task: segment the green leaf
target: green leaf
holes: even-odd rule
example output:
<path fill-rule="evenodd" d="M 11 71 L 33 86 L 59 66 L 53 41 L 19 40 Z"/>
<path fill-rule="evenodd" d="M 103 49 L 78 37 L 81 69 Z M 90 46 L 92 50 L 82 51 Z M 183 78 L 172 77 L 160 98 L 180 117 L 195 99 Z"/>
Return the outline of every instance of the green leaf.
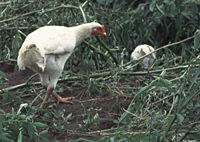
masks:
<path fill-rule="evenodd" d="M 3 119 L 4 118 L 0 117 L 0 133 L 4 132 L 3 131 Z"/>
<path fill-rule="evenodd" d="M 47 128 L 48 126 L 49 125 L 39 122 L 35 122 L 33 125 L 38 128 Z"/>
<path fill-rule="evenodd" d="M 152 2 L 149 7 L 149 9 L 152 13 L 154 10 L 156 5 L 155 2 Z"/>
<path fill-rule="evenodd" d="M 182 123 L 184 120 L 184 116 L 178 113 L 176 114 L 178 119 L 179 123 Z"/>
<path fill-rule="evenodd" d="M 95 141 L 84 138 L 79 138 L 73 141 L 74 142 L 95 142 Z"/>
<path fill-rule="evenodd" d="M 51 142 L 58 142 L 58 140 L 56 140 L 55 138 L 50 141 Z"/>
<path fill-rule="evenodd" d="M 72 113 L 71 113 L 67 115 L 66 120 L 68 120 L 72 119 Z"/>
<path fill-rule="evenodd" d="M 148 85 L 141 88 L 138 93 L 137 95 L 140 95 L 148 92 L 154 85 L 155 81 L 152 82 Z"/>
<path fill-rule="evenodd" d="M 4 113 L 6 112 L 2 109 L 0 109 L 0 113 Z"/>
<path fill-rule="evenodd" d="M 44 136 L 48 134 L 48 129 L 47 129 L 45 130 L 44 130 L 40 132 L 40 136 Z"/>
<path fill-rule="evenodd" d="M 22 142 L 22 132 L 21 130 L 18 136 L 17 142 Z"/>
<path fill-rule="evenodd" d="M 197 30 L 194 35 L 195 35 L 194 42 L 194 48 L 199 49 L 200 49 L 200 30 Z"/>
<path fill-rule="evenodd" d="M 20 104 L 20 108 L 18 109 L 17 114 L 20 114 L 22 109 L 27 107 L 29 105 L 26 103 L 22 104 Z"/>
<path fill-rule="evenodd" d="M 14 140 L 9 138 L 9 137 L 8 133 L 1 133 L 0 136 L 0 142 L 14 142 Z"/>
<path fill-rule="evenodd" d="M 159 11 L 162 15 L 166 15 L 165 14 L 164 12 L 158 4 L 156 4 L 156 6 Z"/>
<path fill-rule="evenodd" d="M 160 81 L 160 85 L 161 87 L 165 87 L 169 89 L 170 89 L 170 88 L 172 84 L 172 82 L 166 79 L 161 78 L 159 81 Z"/>
<path fill-rule="evenodd" d="M 5 73 L 1 71 L 0 72 L 0 77 L 3 76 L 5 76 Z"/>
<path fill-rule="evenodd" d="M 114 0 L 97 0 L 97 2 L 103 5 L 107 5 L 106 6 L 111 4 L 113 1 Z"/>
<path fill-rule="evenodd" d="M 110 140 L 110 142 L 115 142 L 115 138 L 113 137 L 111 137 Z"/>
<path fill-rule="evenodd" d="M 191 133 L 189 134 L 189 138 L 196 140 L 197 142 L 200 141 L 200 132 L 195 132 L 197 133 Z"/>
<path fill-rule="evenodd" d="M 12 41 L 12 48 L 16 53 L 17 51 L 18 48 L 16 47 L 20 47 L 22 43 L 22 39 L 20 34 L 18 33 L 14 35 Z"/>
<path fill-rule="evenodd" d="M 35 132 L 36 130 L 33 124 L 32 123 L 28 123 L 28 127 L 27 128 L 29 137 L 32 139 L 34 138 Z"/>
<path fill-rule="evenodd" d="M 49 140 L 47 138 L 43 137 L 41 139 L 42 142 L 49 142 Z"/>

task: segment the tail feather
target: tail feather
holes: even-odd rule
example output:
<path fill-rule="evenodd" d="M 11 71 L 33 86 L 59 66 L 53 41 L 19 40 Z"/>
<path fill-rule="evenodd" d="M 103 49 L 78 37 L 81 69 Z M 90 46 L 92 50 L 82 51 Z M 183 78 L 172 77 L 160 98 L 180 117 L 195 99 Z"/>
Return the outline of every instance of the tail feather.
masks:
<path fill-rule="evenodd" d="M 36 46 L 35 44 L 30 44 L 30 45 L 23 47 L 20 49 L 17 61 L 19 69 L 22 70 L 26 68 L 24 67 L 27 67 L 36 72 L 39 72 L 44 71 L 45 65 L 44 58 L 41 54 L 39 50 Z"/>

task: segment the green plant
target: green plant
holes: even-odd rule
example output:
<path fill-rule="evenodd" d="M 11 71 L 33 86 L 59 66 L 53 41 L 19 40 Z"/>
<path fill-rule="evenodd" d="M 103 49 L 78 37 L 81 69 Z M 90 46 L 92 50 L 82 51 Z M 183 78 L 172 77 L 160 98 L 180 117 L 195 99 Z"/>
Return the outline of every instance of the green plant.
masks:
<path fill-rule="evenodd" d="M 66 64 L 64 72 L 57 89 L 61 95 L 76 96 L 75 104 L 69 105 L 57 104 L 51 99 L 46 109 L 41 110 L 37 106 L 43 91 L 38 82 L 33 81 L 29 78 L 26 82 L 22 81 L 15 85 L 12 81 L 12 73 L 17 76 L 17 72 L 0 71 L 0 137 L 0 141 L 5 142 L 20 141 L 53 141 L 121 142 L 137 141 L 150 142 L 154 141 L 163 142 L 174 142 L 199 141 L 199 126 L 200 122 L 199 117 L 200 112 L 199 109 L 200 104 L 199 99 L 200 82 L 199 77 L 200 72 L 199 53 L 200 38 L 199 33 L 200 26 L 199 22 L 200 16 L 199 14 L 200 4 L 199 0 L 184 0 L 180 1 L 164 0 L 152 0 L 148 1 L 140 0 L 128 0 L 124 1 L 116 0 L 98 0 L 94 1 L 88 0 L 67 0 L 63 1 L 55 0 L 48 1 L 40 0 L 1 0 L 0 5 L 0 65 L 9 63 L 16 66 L 17 53 L 25 38 L 28 34 L 39 27 L 47 25 L 55 25 L 72 26 L 77 25 L 86 21 L 92 21 L 96 20 L 105 25 L 108 36 L 95 38 L 86 41 L 77 48 Z M 155 47 L 157 58 L 152 69 L 148 70 L 139 70 L 135 68 L 140 61 L 134 62 L 130 61 L 130 55 L 134 48 L 140 44 L 149 44 Z M 21 79 L 25 74 L 20 76 Z"/>

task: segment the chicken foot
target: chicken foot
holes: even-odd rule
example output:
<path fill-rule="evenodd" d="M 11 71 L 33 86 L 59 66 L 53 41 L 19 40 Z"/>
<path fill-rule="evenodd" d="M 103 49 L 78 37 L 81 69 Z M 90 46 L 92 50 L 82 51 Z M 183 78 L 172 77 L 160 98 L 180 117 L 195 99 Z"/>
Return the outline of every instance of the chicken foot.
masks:
<path fill-rule="evenodd" d="M 61 103 L 59 102 L 64 103 L 71 103 L 72 105 L 72 100 L 76 97 L 68 97 L 64 98 L 60 96 L 55 92 L 52 92 L 52 93 L 57 100 L 58 103 Z"/>
<path fill-rule="evenodd" d="M 44 88 L 47 88 L 47 93 L 46 91 L 45 95 L 43 99 L 43 102 L 41 103 L 39 107 L 42 108 L 44 108 L 44 106 L 46 102 L 47 101 L 50 94 L 53 94 L 55 98 L 56 98 L 58 103 L 61 103 L 59 102 L 64 103 L 71 103 L 72 105 L 72 100 L 76 97 L 68 97 L 64 98 L 60 96 L 55 92 L 53 90 L 55 89 L 44 86 Z"/>

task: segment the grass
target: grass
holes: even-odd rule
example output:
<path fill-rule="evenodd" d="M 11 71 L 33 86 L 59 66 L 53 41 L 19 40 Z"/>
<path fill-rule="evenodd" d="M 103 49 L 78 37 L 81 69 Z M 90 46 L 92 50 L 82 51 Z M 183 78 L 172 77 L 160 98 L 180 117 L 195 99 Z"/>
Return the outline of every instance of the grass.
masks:
<path fill-rule="evenodd" d="M 67 1 L 61 2 L 56 0 L 47 2 L 41 1 L 29 1 L 25 0 L 17 1 L 9 1 L 5 0 L 0 3 L 0 47 L 2 47 L 0 59 L 0 86 L 1 92 L 0 97 L 0 141 L 5 142 L 23 141 L 40 142 L 50 141 L 54 142 L 59 141 L 70 141 L 77 142 L 81 141 L 92 142 L 126 142 L 133 141 L 150 142 L 154 141 L 163 142 L 185 142 L 200 141 L 199 98 L 199 86 L 200 82 L 199 77 L 199 31 L 199 2 L 194 0 L 172 1 L 165 0 L 161 1 L 153 0 L 149 2 L 141 1 L 125 1 L 109 0 L 105 4 L 103 0 L 93 1 Z M 107 30 L 108 36 L 85 41 L 81 46 L 77 48 L 66 64 L 65 69 L 56 89 L 59 94 L 66 97 L 73 96 L 76 98 L 72 104 L 57 104 L 52 96 L 48 102 L 48 107 L 41 110 L 38 106 L 45 91 L 40 85 L 37 76 L 30 78 L 33 73 L 26 71 L 21 73 L 17 72 L 16 61 L 17 53 L 26 35 L 38 27 L 46 25 L 62 25 L 69 26 L 76 25 L 85 21 L 92 21 L 96 20 L 105 25 Z M 136 68 L 140 62 L 129 61 L 130 54 L 135 46 L 144 43 L 152 45 L 156 48 L 157 59 L 150 71 Z"/>

